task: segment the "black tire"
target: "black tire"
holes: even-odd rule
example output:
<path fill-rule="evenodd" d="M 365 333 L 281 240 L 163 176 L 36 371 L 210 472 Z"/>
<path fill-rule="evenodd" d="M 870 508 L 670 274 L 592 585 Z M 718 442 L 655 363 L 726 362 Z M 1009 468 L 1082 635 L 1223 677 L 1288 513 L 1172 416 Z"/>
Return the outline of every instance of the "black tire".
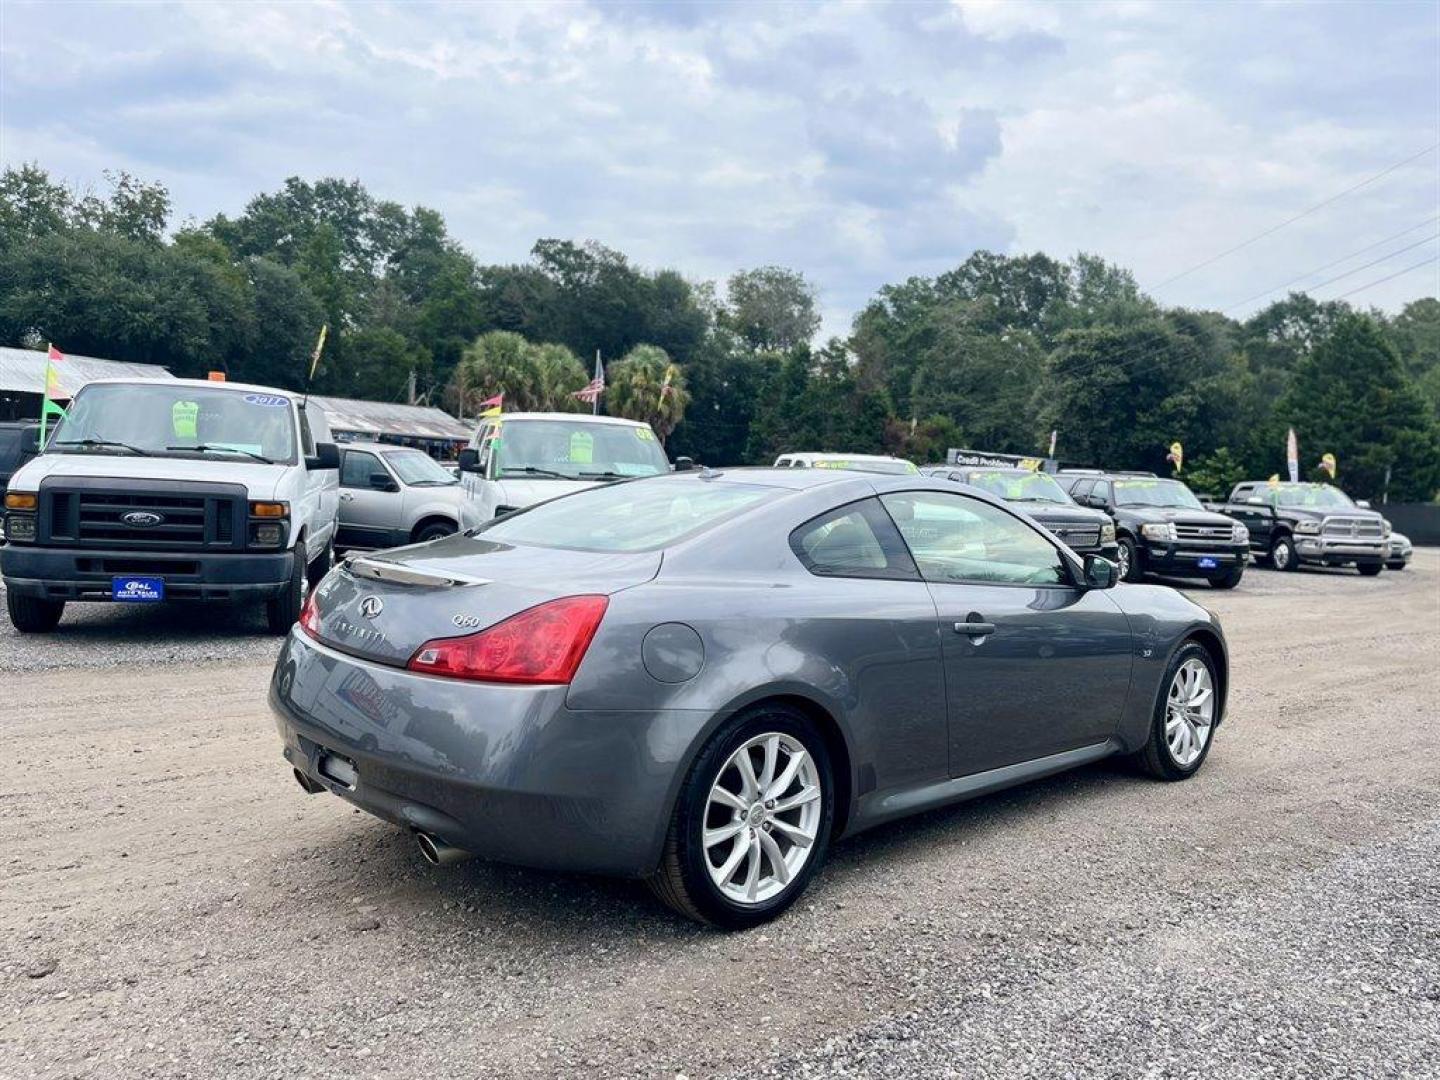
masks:
<path fill-rule="evenodd" d="M 314 589 L 334 565 L 334 545 L 333 540 L 309 563 L 307 570 L 307 577 L 309 588 Z"/>
<path fill-rule="evenodd" d="M 431 522 L 419 530 L 414 538 L 414 542 L 419 543 L 427 542 L 451 535 L 458 531 L 458 527 L 452 523 L 444 522 Z"/>
<path fill-rule="evenodd" d="M 1282 534 L 1273 540 L 1270 549 L 1269 557 L 1272 568 L 1280 571 L 1293 572 L 1299 568 L 1299 560 L 1292 537 L 1288 534 Z"/>
<path fill-rule="evenodd" d="M 1117 560 L 1120 570 L 1120 579 L 1127 582 L 1138 582 L 1144 576 L 1140 566 L 1140 558 L 1138 548 L 1134 540 L 1123 535 L 1118 541 Z"/>
<path fill-rule="evenodd" d="M 272 634 L 281 635 L 287 634 L 298 619 L 306 596 L 306 583 L 307 555 L 304 541 L 296 541 L 291 579 L 280 594 L 266 601 L 267 627 Z"/>
<path fill-rule="evenodd" d="M 1377 563 L 1367 563 L 1365 564 L 1357 564 L 1357 569 L 1362 576 L 1376 576 L 1380 574 L 1383 568 L 1383 564 Z"/>
<path fill-rule="evenodd" d="M 696 921 L 726 929 L 743 929 L 759 925 L 780 915 L 798 899 L 822 865 L 827 854 L 835 810 L 833 774 L 826 744 L 814 722 L 800 710 L 779 703 L 758 706 L 731 719 L 706 743 L 687 774 L 676 802 L 659 870 L 647 881 L 656 896 L 677 912 Z M 797 740 L 813 760 L 821 793 L 818 826 L 808 859 L 785 888 L 767 901 L 743 905 L 725 896 L 712 880 L 702 838 L 711 787 L 722 777 L 728 759 L 749 740 L 767 733 L 783 734 Z"/>
<path fill-rule="evenodd" d="M 1405 570 L 1407 564 L 1402 561 L 1400 562 L 1387 562 L 1385 565 L 1388 570 L 1395 571 Z"/>
<path fill-rule="evenodd" d="M 6 594 L 8 616 L 15 629 L 21 633 L 47 633 L 54 630 L 62 617 L 66 602 L 19 595 L 7 589 Z"/>
<path fill-rule="evenodd" d="M 1143 748 L 1130 756 L 1135 765 L 1150 776 L 1167 781 L 1181 781 L 1195 775 L 1203 765 L 1214 743 L 1216 730 L 1212 727 L 1210 735 L 1197 759 L 1188 766 L 1178 765 L 1170 752 L 1166 737 L 1167 697 L 1176 673 L 1185 662 L 1192 659 L 1199 659 L 1208 670 L 1217 699 L 1223 700 L 1223 689 L 1213 659 L 1208 651 L 1192 640 L 1180 648 L 1167 666 L 1160 684 L 1152 714 L 1152 720 L 1148 740 Z"/>
<path fill-rule="evenodd" d="M 1239 585 L 1243 577 L 1244 571 L 1243 566 L 1236 568 L 1222 577 L 1208 579 L 1210 586 L 1217 589 L 1226 590 L 1232 589 Z"/>

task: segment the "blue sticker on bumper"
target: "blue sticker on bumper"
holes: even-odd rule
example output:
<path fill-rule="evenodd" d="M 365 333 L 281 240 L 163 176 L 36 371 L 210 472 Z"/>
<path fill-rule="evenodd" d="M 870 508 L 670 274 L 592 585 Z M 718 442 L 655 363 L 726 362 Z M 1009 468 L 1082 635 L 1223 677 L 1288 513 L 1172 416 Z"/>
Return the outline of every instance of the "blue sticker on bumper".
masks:
<path fill-rule="evenodd" d="M 1197 560 L 1197 567 L 1200 569 L 1214 569 L 1218 567 L 1218 562 L 1215 558 L 1207 557 L 1202 557 Z"/>
<path fill-rule="evenodd" d="M 112 598 L 119 602 L 144 603 L 158 602 L 164 600 L 164 579 L 157 577 L 117 577 L 112 579 Z"/>

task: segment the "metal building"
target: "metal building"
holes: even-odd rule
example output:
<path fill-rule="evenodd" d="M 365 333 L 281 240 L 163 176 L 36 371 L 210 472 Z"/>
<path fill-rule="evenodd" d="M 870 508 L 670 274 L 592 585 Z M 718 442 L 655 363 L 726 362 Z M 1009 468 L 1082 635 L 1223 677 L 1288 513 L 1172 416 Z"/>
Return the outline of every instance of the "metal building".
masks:
<path fill-rule="evenodd" d="M 462 423 L 437 407 L 347 399 L 312 394 L 309 398 L 323 409 L 337 441 L 376 441 L 418 447 L 439 460 L 453 461 L 469 440 L 474 430 L 473 424 Z"/>
<path fill-rule="evenodd" d="M 45 386 L 47 359 L 47 352 L 0 346 L 0 420 L 38 419 Z M 172 378 L 170 372 L 162 366 L 117 361 L 67 354 L 64 360 L 56 364 L 57 375 L 64 394 L 59 400 L 66 400 L 88 382 L 110 378 Z"/>

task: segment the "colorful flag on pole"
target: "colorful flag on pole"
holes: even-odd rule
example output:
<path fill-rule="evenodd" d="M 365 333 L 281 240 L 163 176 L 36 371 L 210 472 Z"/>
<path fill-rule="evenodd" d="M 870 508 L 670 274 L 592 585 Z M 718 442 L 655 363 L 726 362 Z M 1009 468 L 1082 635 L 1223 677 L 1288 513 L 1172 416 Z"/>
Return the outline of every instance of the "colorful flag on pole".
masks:
<path fill-rule="evenodd" d="M 1054 429 L 1050 434 L 1048 457 L 1054 458 L 1056 449 L 1058 434 L 1058 429 Z"/>
<path fill-rule="evenodd" d="M 312 358 L 308 376 L 308 380 L 313 380 L 328 333 L 328 324 L 322 324 L 322 328 L 320 332 L 315 348 L 312 354 Z"/>
<path fill-rule="evenodd" d="M 605 381 L 603 371 L 600 371 L 585 387 L 578 391 L 572 393 L 572 397 L 595 404 L 605 388 Z"/>
<path fill-rule="evenodd" d="M 1331 479 L 1335 480 L 1337 469 L 1337 462 L 1334 454 L 1328 452 L 1323 454 L 1318 466 L 1327 471 Z"/>
<path fill-rule="evenodd" d="M 1299 481 L 1298 443 L 1294 429 L 1288 429 L 1286 444 L 1287 465 L 1290 482 L 1294 483 Z"/>
<path fill-rule="evenodd" d="M 39 435 L 39 444 L 42 448 L 46 445 L 48 418 L 53 415 L 62 418 L 66 416 L 65 410 L 54 399 L 69 397 L 61 382 L 55 367 L 57 361 L 64 362 L 64 355 L 51 343 L 48 349 L 45 382 L 42 400 Z"/>
<path fill-rule="evenodd" d="M 504 394 L 503 392 L 483 401 L 478 405 L 480 418 L 485 419 L 500 415 L 502 411 Z"/>
<path fill-rule="evenodd" d="M 1174 464 L 1175 468 L 1175 473 L 1179 473 L 1183 471 L 1183 446 L 1179 441 L 1175 441 L 1170 445 L 1166 460 Z"/>
<path fill-rule="evenodd" d="M 662 384 L 660 391 L 660 399 L 663 401 L 674 389 L 672 383 L 676 368 L 673 364 L 666 367 Z"/>

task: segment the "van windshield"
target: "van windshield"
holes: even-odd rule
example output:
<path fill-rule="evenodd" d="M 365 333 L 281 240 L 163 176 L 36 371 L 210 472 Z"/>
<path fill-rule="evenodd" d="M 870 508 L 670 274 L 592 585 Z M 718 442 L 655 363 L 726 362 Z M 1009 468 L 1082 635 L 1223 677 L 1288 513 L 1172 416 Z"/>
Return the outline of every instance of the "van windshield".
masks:
<path fill-rule="evenodd" d="M 198 456 L 294 464 L 298 456 L 292 399 L 287 395 L 179 384 L 173 386 L 164 384 L 94 384 L 81 388 L 47 446 L 49 453 L 106 453 L 177 457 Z"/>
<path fill-rule="evenodd" d="M 560 420 L 501 420 L 489 441 L 493 473 L 497 478 L 524 477 L 575 480 L 645 477 L 669 472 L 669 463 L 653 431 L 647 426 Z"/>

